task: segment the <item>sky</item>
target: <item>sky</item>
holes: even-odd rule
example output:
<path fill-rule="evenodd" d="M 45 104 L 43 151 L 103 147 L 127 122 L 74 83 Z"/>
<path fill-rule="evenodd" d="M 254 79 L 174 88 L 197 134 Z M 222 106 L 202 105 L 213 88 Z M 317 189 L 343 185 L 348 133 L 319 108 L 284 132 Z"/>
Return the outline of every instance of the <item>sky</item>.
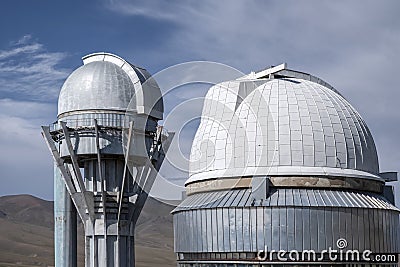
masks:
<path fill-rule="evenodd" d="M 369 1 L 365 0 L 352 1 L 296 0 L 278 1 L 233 0 L 211 1 L 172 1 L 150 0 L 145 1 L 111 0 L 60 1 L 46 0 L 2 0 L 0 12 L 0 166 L 0 195 L 27 193 L 46 199 L 53 199 L 52 160 L 40 133 L 40 125 L 45 125 L 55 121 L 57 112 L 57 97 L 64 80 L 71 72 L 82 64 L 81 57 L 92 52 L 112 52 L 137 65 L 145 67 L 150 73 L 155 74 L 173 65 L 191 61 L 210 61 L 225 64 L 245 73 L 285 62 L 290 68 L 310 73 L 323 79 L 338 89 L 361 114 L 372 132 L 379 154 L 381 171 L 400 171 L 400 114 L 398 110 L 400 95 L 398 80 L 398 63 L 400 59 L 400 2 L 396 0 Z M 207 86 L 177 89 L 170 97 L 166 110 L 173 110 L 173 100 L 188 100 L 205 95 Z M 187 155 L 197 122 L 188 123 L 180 138 L 183 152 Z M 202 108 L 199 101 L 190 112 L 198 114 Z M 398 182 L 396 194 L 400 197 Z M 173 174 L 165 170 L 167 176 Z"/>

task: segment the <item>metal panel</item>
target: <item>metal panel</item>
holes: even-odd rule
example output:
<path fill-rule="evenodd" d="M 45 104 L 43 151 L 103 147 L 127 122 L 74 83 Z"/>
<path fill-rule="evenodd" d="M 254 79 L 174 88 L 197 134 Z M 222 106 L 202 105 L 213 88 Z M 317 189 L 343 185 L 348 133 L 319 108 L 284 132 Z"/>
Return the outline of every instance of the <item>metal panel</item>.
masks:
<path fill-rule="evenodd" d="M 229 214 L 229 220 L 230 238 L 230 250 L 228 251 L 233 251 L 231 252 L 237 251 L 237 246 L 236 233 L 237 235 L 236 228 L 236 213 L 234 208 L 230 208 L 229 210 L 228 208 Z"/>
<path fill-rule="evenodd" d="M 344 191 L 345 192 L 341 192 L 340 195 L 344 202 L 349 207 L 356 207 L 357 205 L 358 204 L 354 203 L 350 196 L 350 194 L 348 192 Z"/>
<path fill-rule="evenodd" d="M 382 227 L 384 234 L 384 251 L 390 251 L 390 227 L 389 222 L 388 211 L 386 210 L 385 209 L 382 213 L 383 223 L 383 227 Z"/>
<path fill-rule="evenodd" d="M 317 229 L 318 233 L 317 237 L 318 241 L 318 251 L 321 251 L 328 248 L 326 241 L 327 231 L 326 226 L 325 213 L 325 209 L 319 208 L 315 210 L 317 215 L 317 223 L 318 227 Z M 316 233 L 312 234 L 315 235 L 315 234 Z"/>
<path fill-rule="evenodd" d="M 373 209 L 374 227 L 374 231 L 375 237 L 376 249 L 375 251 L 379 253 L 379 252 L 383 252 L 383 241 L 381 237 L 381 233 L 380 226 L 381 225 L 378 210 Z"/>
<path fill-rule="evenodd" d="M 207 252 L 208 248 L 208 240 L 209 236 L 207 234 L 207 217 L 206 210 L 199 210 L 201 221 L 201 236 L 199 237 L 202 241 L 202 247 L 201 251 L 203 252 Z"/>
<path fill-rule="evenodd" d="M 244 204 L 246 207 L 250 207 L 251 206 L 253 202 L 253 198 L 251 196 L 251 192 L 249 189 L 248 192 L 249 196 Z"/>
<path fill-rule="evenodd" d="M 294 227 L 295 231 L 295 246 L 296 250 L 301 251 L 303 250 L 303 238 L 304 240 L 303 231 L 303 218 L 302 209 L 300 208 L 296 208 L 294 209 L 295 215 L 295 223 Z"/>
<path fill-rule="evenodd" d="M 237 191 L 239 190 L 231 190 L 229 191 L 228 192 L 221 201 L 220 206 L 223 207 L 229 207 L 229 204 L 226 203 L 231 199 L 233 194 L 235 193 L 239 193 Z"/>
<path fill-rule="evenodd" d="M 354 212 L 352 220 L 353 228 L 353 232 L 352 230 L 353 235 L 357 236 L 358 242 L 353 242 L 354 247 L 357 247 L 360 251 L 364 251 L 364 246 L 365 240 L 364 242 L 364 237 L 366 233 L 365 230 L 365 226 L 363 222 L 363 211 L 360 209 L 355 209 Z"/>
<path fill-rule="evenodd" d="M 217 209 L 212 209 L 213 210 L 210 210 L 211 214 L 211 218 L 212 236 L 211 235 L 212 242 L 212 251 L 216 252 L 217 250 L 218 252 L 218 224 Z"/>
<path fill-rule="evenodd" d="M 295 209 L 292 207 L 288 207 L 287 210 L 287 226 L 286 224 L 287 232 L 287 250 L 290 251 L 295 249 L 296 248 L 295 243 Z"/>
<path fill-rule="evenodd" d="M 264 246 L 268 248 L 272 248 L 272 213 L 271 208 L 267 207 L 265 208 L 264 209 L 264 223 L 263 227 L 264 229 Z"/>
<path fill-rule="evenodd" d="M 243 223 L 243 209 L 241 208 L 235 208 L 236 214 L 236 220 L 235 225 L 236 223 L 236 235 L 237 247 L 236 251 L 242 252 L 243 251 L 244 251 L 243 229 L 244 228 Z"/>
<path fill-rule="evenodd" d="M 310 206 L 318 206 L 315 195 L 315 190 L 309 190 L 305 191 L 307 192 L 308 199 L 310 204 Z"/>
<path fill-rule="evenodd" d="M 238 190 L 238 193 L 234 200 L 231 204 L 232 207 L 238 207 L 240 202 L 242 201 L 242 199 L 244 196 L 246 192 L 247 191 L 242 190 Z"/>
<path fill-rule="evenodd" d="M 197 196 L 197 194 L 195 198 L 194 196 L 185 198 L 179 205 L 178 207 L 173 210 L 173 212 L 179 211 L 181 210 L 185 210 L 192 206 L 192 204 L 196 198 Z"/>
<path fill-rule="evenodd" d="M 194 199 L 192 203 L 189 204 L 191 205 L 186 207 L 190 208 L 193 207 L 197 208 L 202 202 L 203 198 L 205 198 L 207 196 L 206 193 L 198 193 L 200 194 L 196 194 L 192 196 L 190 196 L 185 200 L 190 200 L 188 199 L 192 198 Z"/>
<path fill-rule="evenodd" d="M 324 191 L 322 190 L 314 190 L 314 193 L 316 201 L 316 205 L 321 207 L 326 206 L 327 206 L 323 200 L 321 193 L 321 191 Z"/>
<path fill-rule="evenodd" d="M 363 245 L 364 249 L 370 249 L 373 241 L 371 238 L 371 222 L 369 214 L 369 210 L 365 209 L 361 209 L 363 221 L 362 222 L 364 226 L 365 231 L 364 238 L 364 243 Z"/>
<path fill-rule="evenodd" d="M 310 218 L 310 210 L 305 208 L 302 209 L 303 221 L 303 248 L 306 249 L 311 249 L 311 241 L 312 229 L 310 232 L 310 223 L 311 225 Z"/>
<path fill-rule="evenodd" d="M 300 194 L 300 190 L 298 189 L 293 189 L 293 205 L 298 206 L 302 206 L 301 198 Z"/>
<path fill-rule="evenodd" d="M 219 204 L 224 197 L 225 194 L 226 196 L 226 191 L 217 191 L 215 195 L 214 196 L 214 200 L 209 207 L 212 208 L 218 207 L 219 205 Z"/>
<path fill-rule="evenodd" d="M 271 194 L 269 198 L 270 198 L 270 205 L 273 206 L 277 206 L 278 204 L 278 190 L 271 192 Z"/>
<path fill-rule="evenodd" d="M 197 203 L 195 204 L 199 205 L 196 207 L 199 209 L 205 208 L 210 202 L 211 200 L 212 202 L 212 197 L 215 192 L 210 192 L 212 193 L 205 193 L 202 199 Z"/>
<path fill-rule="evenodd" d="M 339 192 L 333 191 L 333 194 L 335 197 L 340 206 L 345 207 L 351 207 L 350 203 L 348 203 L 341 192 Z"/>
<path fill-rule="evenodd" d="M 351 217 L 350 220 L 350 224 L 348 225 L 347 236 L 351 236 L 352 240 L 349 240 L 347 241 L 349 248 L 356 249 L 360 248 L 359 247 L 358 245 L 360 237 L 360 230 L 363 228 L 359 229 L 358 226 L 358 219 L 357 215 L 358 215 L 357 209 L 353 208 L 349 210 L 351 211 L 350 215 Z"/>
<path fill-rule="evenodd" d="M 180 239 L 178 240 L 182 240 L 180 238 L 182 234 L 181 231 L 180 226 L 182 222 L 181 218 L 181 214 L 177 214 L 177 220 L 178 218 L 176 225 L 175 224 L 176 229 L 175 234 L 176 232 L 176 236 Z M 176 242 L 176 246 L 175 246 L 177 251 L 181 251 L 182 249 L 181 245 L 183 244 L 180 242 Z"/>
<path fill-rule="evenodd" d="M 226 207 L 230 207 L 234 206 L 232 205 L 237 197 L 239 196 L 237 195 L 241 195 L 240 192 L 241 194 L 241 190 L 232 190 L 232 194 L 229 199 L 225 204 Z"/>
<path fill-rule="evenodd" d="M 202 250 L 203 252 L 203 240 L 202 238 L 203 234 L 202 227 L 202 223 L 201 210 L 196 210 L 196 230 L 197 238 L 196 236 L 197 244 L 197 251 L 201 252 Z"/>
<path fill-rule="evenodd" d="M 285 206 L 286 198 L 286 190 L 284 189 L 280 190 L 277 190 L 277 206 Z"/>
<path fill-rule="evenodd" d="M 347 233 L 351 233 L 351 209 L 340 209 L 339 218 L 340 216 L 339 222 L 340 220 L 340 229 L 339 231 L 341 238 L 345 238 L 348 244 L 351 244 L 353 240 L 348 238 L 352 236 L 347 234 Z"/>
<path fill-rule="evenodd" d="M 223 225 L 224 229 L 223 233 L 224 237 L 224 251 L 227 252 L 231 251 L 230 238 L 230 221 L 228 208 L 224 208 L 222 209 L 223 215 Z"/>
<path fill-rule="evenodd" d="M 209 195 L 209 197 L 204 203 L 205 205 L 201 208 L 209 208 L 216 202 L 218 198 L 217 198 L 220 192 L 216 191 L 215 192 L 211 192 L 207 195 Z"/>
<path fill-rule="evenodd" d="M 185 235 L 185 213 L 181 213 L 180 215 L 181 221 L 182 222 L 179 226 L 180 237 L 182 241 L 182 247 L 185 251 L 187 248 L 187 247 Z"/>
<path fill-rule="evenodd" d="M 279 248 L 280 244 L 280 223 L 279 219 L 280 219 L 279 209 L 275 208 L 272 208 L 271 211 L 272 230 L 272 244 L 271 248 Z"/>
<path fill-rule="evenodd" d="M 216 240 L 217 238 L 218 244 L 218 252 L 224 252 L 224 224 L 223 215 L 223 211 L 221 208 L 217 208 L 219 209 L 216 209 L 217 215 L 217 230 L 218 234 Z"/>
<path fill-rule="evenodd" d="M 187 218 L 187 212 L 186 212 L 182 214 L 181 215 L 182 222 L 185 222 L 180 224 L 180 228 L 181 238 L 183 242 L 182 243 L 182 250 L 188 252 L 186 251 L 190 251 L 191 248 L 189 243 L 188 232 Z"/>
<path fill-rule="evenodd" d="M 208 252 L 212 252 L 213 250 L 213 241 L 214 237 L 212 229 L 212 211 L 211 209 L 207 209 L 202 211 L 206 214 L 206 236 L 202 236 L 207 240 L 207 247 L 206 251 Z"/>
<path fill-rule="evenodd" d="M 374 202 L 370 199 L 373 199 L 367 194 L 361 194 L 360 197 L 362 199 L 363 203 L 369 207 L 373 207 L 376 206 Z"/>
<path fill-rule="evenodd" d="M 251 234 L 251 251 L 257 251 L 257 239 L 258 235 L 257 230 L 257 212 L 256 208 L 252 207 L 254 208 L 250 208 L 250 216 Z"/>
<path fill-rule="evenodd" d="M 243 220 L 243 250 L 246 251 L 251 251 L 251 242 L 252 244 L 251 237 L 250 213 L 250 209 L 248 208 L 244 208 L 243 210 L 242 208 L 243 214 L 242 218 Z"/>
<path fill-rule="evenodd" d="M 177 231 L 177 226 L 178 222 L 177 220 L 179 217 L 179 215 L 176 215 L 175 219 L 173 221 L 173 227 L 174 237 L 178 237 L 178 238 L 174 238 L 174 250 L 175 252 L 180 250 L 180 248 L 178 247 L 180 243 L 179 241 L 178 243 L 179 233 Z"/>
<path fill-rule="evenodd" d="M 384 211 L 376 211 L 376 214 L 378 218 L 379 224 L 379 235 L 378 235 L 380 238 L 380 252 L 383 252 L 387 251 L 386 248 L 386 239 L 384 230 L 384 224 L 383 219 L 384 221 Z"/>
<path fill-rule="evenodd" d="M 279 248 L 285 250 L 287 250 L 287 240 L 288 242 L 287 233 L 287 212 L 286 208 L 282 207 L 278 209 L 279 215 L 279 229 L 280 227 L 279 236 Z"/>
<path fill-rule="evenodd" d="M 187 211 L 189 215 L 189 221 L 184 222 L 187 224 L 188 228 L 189 236 L 189 240 L 190 244 L 188 247 L 189 250 L 190 248 L 190 251 L 197 251 L 197 235 L 196 233 L 197 229 L 195 226 L 196 219 L 194 215 L 195 211 L 191 210 Z"/>
<path fill-rule="evenodd" d="M 355 206 L 356 207 L 363 207 L 363 208 L 367 207 L 362 201 L 360 197 L 359 198 L 359 193 L 357 192 L 351 192 L 349 195 L 350 198 L 356 203 Z"/>
<path fill-rule="evenodd" d="M 319 234 L 318 228 L 319 224 L 318 217 L 320 215 L 317 209 L 312 208 L 312 209 L 309 210 L 310 214 L 309 221 L 309 235 L 311 244 L 311 248 L 318 248 Z"/>
<path fill-rule="evenodd" d="M 190 240 L 190 245 L 184 250 L 189 251 L 196 251 L 198 250 L 197 245 L 198 240 L 197 239 L 197 230 L 198 232 L 197 224 L 197 220 L 196 211 L 190 210 L 186 211 L 184 211 L 188 213 L 188 217 L 189 221 L 183 222 L 184 221 L 179 222 L 182 224 L 182 223 L 186 224 L 187 233 L 181 233 L 188 235 Z M 178 220 L 182 218 L 178 217 L 177 217 Z M 181 213 L 179 213 L 175 215 L 179 215 Z M 180 240 L 180 237 L 176 237 L 179 238 Z M 183 246 L 183 244 L 180 245 Z M 180 252 L 182 251 L 177 251 Z"/>
<path fill-rule="evenodd" d="M 251 191 L 249 190 L 245 190 L 243 196 L 240 201 L 241 202 L 237 203 L 238 208 L 239 207 L 243 207 L 247 205 L 246 204 L 251 195 Z"/>
<path fill-rule="evenodd" d="M 398 226 L 399 224 L 399 217 L 397 213 L 391 212 L 393 213 L 394 225 L 398 225 L 394 229 L 396 233 L 395 237 L 397 238 L 395 238 L 396 244 L 396 253 L 397 251 L 397 254 L 400 249 L 400 237 L 399 230 L 400 230 Z"/>
<path fill-rule="evenodd" d="M 310 202 L 308 196 L 307 191 L 301 190 L 300 193 L 300 197 L 302 205 L 303 206 L 310 206 Z"/>
<path fill-rule="evenodd" d="M 335 220 L 333 217 L 332 207 L 331 209 L 330 207 L 324 209 L 325 217 L 325 234 L 326 248 L 332 247 L 333 248 L 336 241 L 333 236 L 333 221 Z"/>
<path fill-rule="evenodd" d="M 326 190 L 325 192 L 333 206 L 340 206 L 340 205 L 336 197 L 335 191 L 330 191 Z"/>
<path fill-rule="evenodd" d="M 371 251 L 374 251 L 375 253 L 379 252 L 379 236 L 377 230 L 378 224 L 377 219 L 375 215 L 376 210 L 372 210 L 368 212 L 368 214 L 370 225 L 370 229 L 371 247 Z"/>
<path fill-rule="evenodd" d="M 326 206 L 330 207 L 333 206 L 333 202 L 332 204 L 331 200 L 327 194 L 326 190 L 320 190 L 321 197 L 323 202 L 325 205 Z"/>
<path fill-rule="evenodd" d="M 257 207 L 256 210 L 257 222 L 256 220 L 257 234 L 257 251 L 265 249 L 264 248 L 264 237 L 265 239 L 264 230 L 264 212 L 263 208 L 259 207 Z"/>
<path fill-rule="evenodd" d="M 397 231 L 396 230 L 396 225 L 398 229 L 399 227 L 400 229 L 400 225 L 399 224 L 395 224 L 395 219 L 394 221 L 395 215 L 394 216 L 393 212 L 390 211 L 388 212 L 389 216 L 390 224 L 391 246 L 391 252 L 397 252 L 396 248 L 397 244 L 396 235 Z"/>

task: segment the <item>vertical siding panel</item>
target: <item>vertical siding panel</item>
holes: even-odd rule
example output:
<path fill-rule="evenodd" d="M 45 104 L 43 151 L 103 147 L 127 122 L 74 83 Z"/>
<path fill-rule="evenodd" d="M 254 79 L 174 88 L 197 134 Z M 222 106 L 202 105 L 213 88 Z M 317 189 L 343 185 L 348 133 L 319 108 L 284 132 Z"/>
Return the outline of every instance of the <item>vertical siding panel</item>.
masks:
<path fill-rule="evenodd" d="M 265 249 L 264 248 L 264 211 L 262 207 L 258 207 L 256 208 L 257 224 L 257 251 Z"/>

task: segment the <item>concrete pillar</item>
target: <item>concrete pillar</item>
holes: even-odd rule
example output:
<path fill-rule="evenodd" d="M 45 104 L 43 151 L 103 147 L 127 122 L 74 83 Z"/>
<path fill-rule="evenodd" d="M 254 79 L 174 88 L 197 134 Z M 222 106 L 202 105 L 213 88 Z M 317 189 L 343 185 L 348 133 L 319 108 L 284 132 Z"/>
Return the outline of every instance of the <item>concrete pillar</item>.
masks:
<path fill-rule="evenodd" d="M 55 267 L 77 267 L 77 215 L 76 210 L 60 173 L 59 169 L 55 165 L 54 170 L 54 227 L 55 263 Z"/>

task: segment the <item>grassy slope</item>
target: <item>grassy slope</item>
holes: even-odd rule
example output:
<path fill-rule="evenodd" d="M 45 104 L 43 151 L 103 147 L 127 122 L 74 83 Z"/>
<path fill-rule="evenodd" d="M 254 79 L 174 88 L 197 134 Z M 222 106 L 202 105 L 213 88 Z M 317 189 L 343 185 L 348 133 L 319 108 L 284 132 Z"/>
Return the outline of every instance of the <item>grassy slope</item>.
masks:
<path fill-rule="evenodd" d="M 53 223 L 53 203 L 46 201 L 27 195 L 19 195 L 17 196 L 10 196 L 0 197 L 0 267 L 7 266 L 54 266 Z M 137 227 L 136 240 L 136 250 L 137 266 L 147 267 L 154 266 L 176 266 L 173 250 L 173 240 L 172 217 L 169 213 L 173 208 L 149 198 L 143 211 Z M 83 259 L 83 242 L 80 238 L 79 247 L 80 252 L 79 259 L 80 259 L 79 266 L 84 266 Z"/>

